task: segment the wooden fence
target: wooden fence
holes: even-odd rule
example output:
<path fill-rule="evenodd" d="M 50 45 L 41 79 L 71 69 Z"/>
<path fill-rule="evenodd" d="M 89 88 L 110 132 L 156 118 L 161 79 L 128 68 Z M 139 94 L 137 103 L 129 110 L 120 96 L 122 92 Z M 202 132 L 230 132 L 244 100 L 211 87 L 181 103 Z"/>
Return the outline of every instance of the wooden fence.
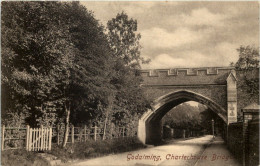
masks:
<path fill-rule="evenodd" d="M 52 128 L 42 128 L 44 127 L 38 128 L 31 128 L 28 126 L 25 128 L 5 127 L 3 124 L 2 128 L 1 141 L 1 150 L 11 149 L 15 149 L 26 148 L 26 150 L 30 151 L 51 150 L 52 136 Z"/>
<path fill-rule="evenodd" d="M 29 151 L 36 151 L 51 150 L 52 144 L 56 144 L 60 145 L 62 143 L 64 135 L 64 130 L 65 130 L 64 126 L 58 126 L 54 128 L 43 128 L 45 127 L 37 128 L 31 128 L 28 126 L 25 128 L 5 127 L 3 124 L 2 128 L 1 139 L 1 150 L 26 148 Z M 66 143 L 86 142 L 89 140 L 93 140 L 95 141 L 99 140 L 103 140 L 104 131 L 102 127 L 92 126 L 94 127 L 86 127 L 88 126 L 78 127 L 70 126 L 69 129 L 68 142 Z M 127 127 L 116 127 L 116 134 L 109 134 L 107 131 L 105 139 L 111 139 L 116 138 L 136 136 L 136 134 L 132 134 L 128 133 Z"/>
<path fill-rule="evenodd" d="M 104 131 L 105 130 L 101 127 L 94 126 L 92 127 L 82 126 L 84 127 L 78 127 L 70 126 L 69 130 L 68 141 L 67 143 L 84 142 L 85 142 L 88 140 L 95 140 L 93 141 L 101 140 L 103 139 Z M 117 130 L 116 134 L 112 135 L 112 136 L 107 133 L 105 139 L 114 138 L 128 137 L 132 136 L 136 136 L 137 135 L 133 135 L 127 134 L 127 128 L 125 127 L 118 127 Z M 54 140 L 55 138 L 54 143 L 56 143 L 59 145 L 63 141 L 64 131 L 65 130 L 64 126 L 62 127 L 58 126 L 54 132 Z"/>
<path fill-rule="evenodd" d="M 30 128 L 28 125 L 27 127 L 26 144 L 26 150 L 31 151 L 38 151 L 47 150 L 51 150 L 52 138 L 52 128 L 42 128 L 44 127 L 38 128 Z"/>
<path fill-rule="evenodd" d="M 26 128 L 7 127 L 6 128 L 3 124 L 2 128 L 1 139 L 1 150 L 8 149 L 19 149 L 21 147 L 25 147 L 26 135 L 27 135 Z"/>

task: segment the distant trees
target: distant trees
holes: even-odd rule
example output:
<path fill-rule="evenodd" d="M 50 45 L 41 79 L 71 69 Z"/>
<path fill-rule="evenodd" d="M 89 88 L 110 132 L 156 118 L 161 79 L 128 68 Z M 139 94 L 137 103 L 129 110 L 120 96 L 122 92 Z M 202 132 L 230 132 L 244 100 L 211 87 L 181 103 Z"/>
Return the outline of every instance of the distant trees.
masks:
<path fill-rule="evenodd" d="M 140 47 L 139 43 L 140 35 L 136 35 L 137 26 L 137 22 L 131 19 L 124 13 L 120 14 L 114 19 L 108 23 L 108 34 L 105 33 L 106 29 L 93 17 L 93 14 L 77 2 L 2 2 L 2 27 L 1 31 L 2 63 L 1 65 L 2 69 L 2 103 L 1 107 L 3 123 L 12 123 L 29 124 L 33 126 L 45 125 L 52 126 L 62 122 L 66 126 L 65 135 L 65 139 L 68 134 L 68 126 L 70 122 L 76 125 L 91 123 L 93 122 L 100 123 L 111 123 L 126 124 L 136 115 L 143 112 L 149 104 L 143 95 L 140 86 L 141 79 L 139 71 L 138 71 L 143 60 L 140 56 Z M 66 144 L 66 140 L 64 140 L 64 147 Z"/>
<path fill-rule="evenodd" d="M 190 104 L 184 103 L 175 107 L 171 110 L 163 117 L 163 121 L 165 125 L 168 125 L 174 128 L 193 129 L 201 129 L 201 121 L 203 120 L 199 114 L 207 108 L 199 104 L 199 107 L 188 105 Z"/>
<path fill-rule="evenodd" d="M 214 112 L 208 108 L 207 107 L 204 111 L 200 112 L 201 121 L 200 124 L 206 132 L 211 134 L 212 132 L 212 120 L 214 120 L 214 124 L 215 130 L 215 132 L 217 128 L 219 128 L 223 129 L 224 128 L 220 125 L 223 125 L 223 122 L 221 118 Z"/>
<path fill-rule="evenodd" d="M 211 110 L 206 106 L 202 104 L 198 103 L 198 107 L 196 106 L 189 105 L 188 103 L 182 103 L 171 110 L 164 116 L 162 120 L 164 125 L 168 125 L 173 128 L 178 129 L 182 129 L 199 130 L 203 130 L 211 134 L 212 132 L 212 120 L 214 120 L 215 126 L 215 128 L 223 128 L 222 123 L 223 125 L 223 121 L 219 118 L 217 114 Z"/>

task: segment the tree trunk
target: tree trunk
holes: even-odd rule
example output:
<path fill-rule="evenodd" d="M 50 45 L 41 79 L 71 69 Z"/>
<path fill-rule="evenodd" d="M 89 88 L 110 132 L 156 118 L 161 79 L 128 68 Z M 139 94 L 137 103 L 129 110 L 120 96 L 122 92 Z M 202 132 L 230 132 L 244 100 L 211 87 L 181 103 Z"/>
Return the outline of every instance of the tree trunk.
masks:
<path fill-rule="evenodd" d="M 104 127 L 103 140 L 105 140 L 106 133 L 106 129 L 108 118 L 108 110 L 106 110 L 106 114 Z"/>
<path fill-rule="evenodd" d="M 107 110 L 106 108 L 106 114 L 104 127 L 103 140 L 105 140 L 106 132 L 108 118 L 109 112 L 112 112 L 113 96 L 110 96 L 109 99 L 109 105 Z"/>
<path fill-rule="evenodd" d="M 65 130 L 63 140 L 63 145 L 61 146 L 65 147 L 67 143 L 69 132 L 69 125 L 70 111 L 70 106 L 68 109 L 67 106 L 65 106 L 65 112 L 66 116 L 65 123 Z"/>

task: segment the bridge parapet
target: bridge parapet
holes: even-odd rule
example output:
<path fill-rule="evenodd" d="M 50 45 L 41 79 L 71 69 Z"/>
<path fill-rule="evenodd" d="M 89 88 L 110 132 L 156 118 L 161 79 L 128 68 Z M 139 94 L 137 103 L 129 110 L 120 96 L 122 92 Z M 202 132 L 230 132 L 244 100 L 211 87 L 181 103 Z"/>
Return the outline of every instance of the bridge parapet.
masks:
<path fill-rule="evenodd" d="M 173 85 L 181 84 L 179 85 L 190 84 L 188 85 L 195 84 L 226 84 L 226 77 L 227 79 L 229 73 L 235 68 L 231 67 L 203 67 L 201 68 L 175 68 L 169 69 L 141 70 L 141 72 L 143 79 L 143 85 L 169 85 L 169 84 Z"/>
<path fill-rule="evenodd" d="M 219 70 L 231 70 L 235 68 L 231 67 L 203 67 L 201 68 L 180 68 L 162 69 L 153 69 L 141 70 L 141 73 L 147 73 L 149 77 L 155 77 L 160 75 L 160 73 L 162 73 L 166 72 L 167 74 L 167 76 L 177 76 L 181 73 L 185 73 L 185 75 L 189 76 L 199 75 L 201 73 L 208 75 L 215 75 L 219 74 Z"/>

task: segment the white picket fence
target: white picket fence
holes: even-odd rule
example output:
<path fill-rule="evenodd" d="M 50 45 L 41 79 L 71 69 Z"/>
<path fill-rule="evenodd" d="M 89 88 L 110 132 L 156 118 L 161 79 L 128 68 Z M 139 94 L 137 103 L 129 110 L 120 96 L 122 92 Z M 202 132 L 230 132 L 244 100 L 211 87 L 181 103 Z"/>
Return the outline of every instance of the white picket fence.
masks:
<path fill-rule="evenodd" d="M 37 128 L 30 128 L 28 125 L 27 128 L 27 132 L 26 145 L 26 149 L 29 151 L 36 151 L 47 150 L 51 150 L 52 138 L 52 128 L 43 128 L 45 127 Z"/>

